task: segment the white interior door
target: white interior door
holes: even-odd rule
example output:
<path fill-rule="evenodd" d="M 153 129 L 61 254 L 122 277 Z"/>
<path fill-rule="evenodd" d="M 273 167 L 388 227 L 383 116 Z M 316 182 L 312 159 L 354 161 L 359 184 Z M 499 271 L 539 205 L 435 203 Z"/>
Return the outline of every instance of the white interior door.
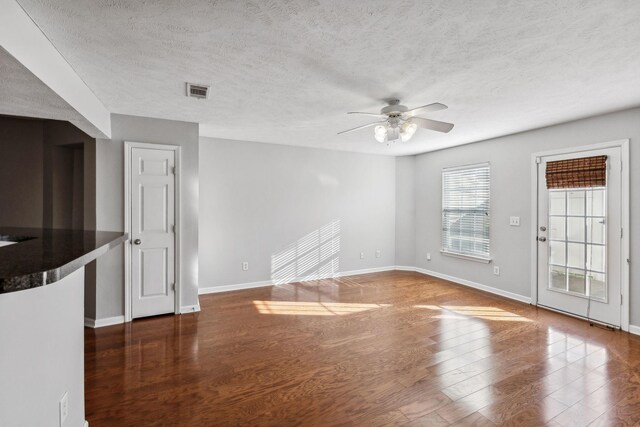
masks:
<path fill-rule="evenodd" d="M 131 152 L 130 176 L 131 192 L 131 274 L 131 306 L 133 318 L 169 313 L 174 313 L 175 307 L 175 154 L 173 150 L 132 147 Z"/>
<path fill-rule="evenodd" d="M 622 192 L 621 149 L 617 147 L 592 151 L 541 157 L 538 166 L 539 185 L 538 190 L 538 304 L 544 306 L 618 327 L 621 325 L 622 246 Z M 545 173 L 548 162 L 601 155 L 607 155 L 607 178 L 605 187 L 570 188 L 564 189 L 547 189 Z"/>

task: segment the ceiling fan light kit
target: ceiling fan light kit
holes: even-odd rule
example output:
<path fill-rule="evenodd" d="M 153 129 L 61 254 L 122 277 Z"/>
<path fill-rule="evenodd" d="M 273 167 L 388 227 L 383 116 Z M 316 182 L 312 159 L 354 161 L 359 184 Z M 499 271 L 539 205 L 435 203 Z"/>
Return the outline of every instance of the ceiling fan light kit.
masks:
<path fill-rule="evenodd" d="M 389 144 L 399 141 L 407 142 L 411 139 L 419 127 L 445 133 L 449 132 L 454 126 L 453 124 L 444 122 L 437 121 L 415 116 L 418 112 L 430 112 L 442 110 L 447 108 L 445 104 L 435 103 L 426 105 L 412 109 L 408 109 L 405 105 L 400 105 L 399 100 L 391 100 L 389 104 L 381 109 L 380 113 L 349 112 L 348 114 L 353 114 L 373 116 L 386 119 L 385 120 L 372 123 L 347 130 L 338 133 L 339 135 L 370 127 L 374 127 L 374 137 L 377 142 Z"/>

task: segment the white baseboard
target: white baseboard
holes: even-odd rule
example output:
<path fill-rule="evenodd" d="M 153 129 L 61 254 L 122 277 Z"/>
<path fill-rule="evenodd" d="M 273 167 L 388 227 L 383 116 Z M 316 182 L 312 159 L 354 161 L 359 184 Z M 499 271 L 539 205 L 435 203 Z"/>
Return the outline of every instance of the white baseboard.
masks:
<path fill-rule="evenodd" d="M 325 276 L 314 276 L 292 279 L 287 283 L 292 283 L 351 276 L 357 275 L 396 270 L 401 271 L 411 271 L 439 278 L 470 287 L 522 302 L 529 304 L 531 303 L 531 298 L 510 292 L 464 279 L 420 268 L 409 266 L 390 266 L 384 267 L 347 271 Z M 273 281 L 261 281 L 230 285 L 206 287 L 199 289 L 199 294 L 208 294 L 270 286 L 274 285 Z"/>
<path fill-rule="evenodd" d="M 417 271 L 416 267 L 408 266 L 395 266 L 395 270 L 400 271 L 406 271 L 417 272 Z"/>
<path fill-rule="evenodd" d="M 94 319 L 87 317 L 84 318 L 84 326 L 91 328 L 97 328 L 119 324 L 125 323 L 125 316 L 116 316 L 114 317 L 99 319 Z M 200 304 L 184 306 L 180 308 L 180 314 L 192 313 L 200 311 Z"/>
<path fill-rule="evenodd" d="M 380 272 L 397 270 L 395 266 L 385 266 L 387 267 L 382 267 L 348 271 L 335 273 L 328 275 L 316 275 L 293 278 L 284 283 L 276 283 L 278 284 L 295 283 L 326 279 L 343 277 Z M 253 282 L 229 285 L 216 286 L 199 288 L 198 294 L 207 294 L 216 293 L 255 288 L 271 286 L 277 285 L 272 281 L 260 281 L 258 282 Z"/>
<path fill-rule="evenodd" d="M 259 282 L 253 282 L 237 284 L 207 287 L 202 287 L 197 290 L 199 295 L 205 294 L 218 293 L 239 290 L 271 286 L 274 284 L 270 281 L 261 281 Z"/>
<path fill-rule="evenodd" d="M 333 275 L 333 278 L 345 277 L 357 275 L 374 273 L 381 272 L 392 271 L 396 270 L 396 266 L 388 266 L 386 267 L 381 267 L 365 269 L 355 270 L 336 273 L 338 274 Z M 318 280 L 316 279 L 308 279 L 311 280 Z"/>
<path fill-rule="evenodd" d="M 396 266 L 395 270 L 404 271 L 412 271 L 446 280 L 498 295 L 511 299 L 526 303 L 531 305 L 531 298 L 492 287 L 484 285 L 464 279 L 420 268 L 408 266 Z M 640 336 L 640 326 L 636 325 L 629 325 L 629 333 Z M 572 316 L 570 314 L 563 312 L 561 313 Z M 583 317 L 577 316 L 579 318 Z"/>
<path fill-rule="evenodd" d="M 201 305 L 198 304 L 194 305 L 184 306 L 180 307 L 180 314 L 186 314 L 190 313 L 199 312 L 200 310 L 200 306 Z"/>
<path fill-rule="evenodd" d="M 482 284 L 464 279 L 437 272 L 415 267 L 401 266 L 397 266 L 395 269 L 405 271 L 414 271 L 423 274 L 435 277 L 473 288 L 494 294 L 529 304 L 531 303 L 531 298 Z"/>
<path fill-rule="evenodd" d="M 86 317 L 84 319 L 84 323 L 85 327 L 96 328 L 114 325 L 121 324 L 125 322 L 124 316 L 117 316 L 113 317 L 100 319 L 93 319 Z"/>

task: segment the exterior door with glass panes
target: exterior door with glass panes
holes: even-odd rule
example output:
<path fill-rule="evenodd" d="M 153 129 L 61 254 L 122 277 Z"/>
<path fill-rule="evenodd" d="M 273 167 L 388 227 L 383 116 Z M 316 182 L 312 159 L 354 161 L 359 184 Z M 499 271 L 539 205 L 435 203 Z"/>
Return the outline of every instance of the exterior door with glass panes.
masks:
<path fill-rule="evenodd" d="M 538 259 L 538 305 L 544 306 L 618 327 L 621 323 L 621 282 L 622 278 L 621 257 L 622 242 L 621 153 L 620 147 L 586 152 L 540 157 L 538 161 L 538 226 L 537 237 Z"/>

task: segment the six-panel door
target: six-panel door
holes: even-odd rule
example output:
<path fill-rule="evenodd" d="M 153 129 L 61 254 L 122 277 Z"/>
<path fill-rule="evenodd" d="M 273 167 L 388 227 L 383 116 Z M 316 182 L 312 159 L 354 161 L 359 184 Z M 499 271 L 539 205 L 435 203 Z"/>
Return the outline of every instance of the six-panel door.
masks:
<path fill-rule="evenodd" d="M 131 264 L 132 314 L 134 318 L 175 312 L 175 235 L 174 231 L 175 219 L 175 152 L 170 150 L 139 148 L 131 148 L 131 155 Z"/>

